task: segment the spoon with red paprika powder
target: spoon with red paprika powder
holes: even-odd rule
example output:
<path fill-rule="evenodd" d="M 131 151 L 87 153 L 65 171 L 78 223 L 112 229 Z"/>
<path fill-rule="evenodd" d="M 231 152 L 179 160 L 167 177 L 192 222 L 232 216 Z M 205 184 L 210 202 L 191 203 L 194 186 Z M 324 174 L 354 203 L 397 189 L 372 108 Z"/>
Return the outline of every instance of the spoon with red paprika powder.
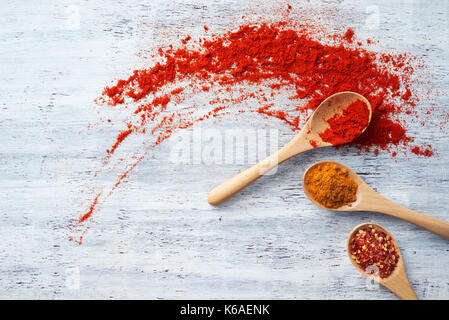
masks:
<path fill-rule="evenodd" d="M 385 198 L 378 193 L 373 189 L 359 176 L 353 171 L 341 163 L 334 161 L 325 160 L 314 163 L 306 170 L 303 177 L 303 188 L 306 195 L 315 205 L 329 210 L 340 211 L 367 211 L 383 213 L 412 223 L 449 240 L 449 223 L 421 213 L 408 209 Z"/>
<path fill-rule="evenodd" d="M 288 159 L 303 152 L 322 147 L 334 146 L 350 142 L 363 133 L 370 123 L 372 114 L 372 108 L 368 100 L 360 94 L 348 91 L 336 93 L 324 100 L 312 114 L 298 134 L 286 145 L 277 152 L 259 163 L 224 182 L 215 188 L 209 193 L 208 202 L 213 205 L 219 204 L 247 186 L 279 164 Z"/>
<path fill-rule="evenodd" d="M 362 274 L 388 288 L 401 299 L 408 300 L 419 300 L 411 286 L 406 273 L 403 259 L 396 241 L 386 229 L 379 225 L 372 223 L 364 223 L 357 226 L 350 232 L 347 242 L 347 251 L 351 262 Z"/>

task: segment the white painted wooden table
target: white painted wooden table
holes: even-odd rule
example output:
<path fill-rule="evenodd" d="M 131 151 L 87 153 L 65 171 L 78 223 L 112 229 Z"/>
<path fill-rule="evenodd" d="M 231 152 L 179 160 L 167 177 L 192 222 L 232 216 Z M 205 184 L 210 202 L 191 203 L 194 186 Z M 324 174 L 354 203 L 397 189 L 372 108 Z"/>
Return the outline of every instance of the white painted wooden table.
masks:
<path fill-rule="evenodd" d="M 449 242 L 405 222 L 372 213 L 348 214 L 327 212 L 312 205 L 303 195 L 300 179 L 305 168 L 315 161 L 325 158 L 341 161 L 360 173 L 380 192 L 401 204 L 449 221 L 449 199 L 448 136 L 435 128 L 415 134 L 432 142 L 439 155 L 432 158 L 400 157 L 395 161 L 385 154 L 357 156 L 332 149 L 311 152 L 283 163 L 274 176 L 264 177 L 222 206 L 214 208 L 206 203 L 207 193 L 213 186 L 249 166 L 245 164 L 210 165 L 202 163 L 174 164 L 169 155 L 177 139 L 167 140 L 139 165 L 128 180 L 96 213 L 82 247 L 68 241 L 67 221 L 79 216 L 88 205 L 90 198 L 79 193 L 81 189 L 100 183 L 89 171 L 99 167 L 105 150 L 117 134 L 117 127 L 102 126 L 86 131 L 87 124 L 99 120 L 93 100 L 110 80 L 127 75 L 130 67 L 141 66 L 137 52 L 158 45 L 158 31 L 195 35 L 205 24 L 221 31 L 235 18 L 245 13 L 250 1 L 111 1 L 106 5 L 100 1 L 49 1 L 33 2 L 0 0 L 0 71 L 1 77 L 0 100 L 0 299 L 123 298 L 165 299 L 176 298 L 355 299 L 394 299 L 393 294 L 366 281 L 350 264 L 345 251 L 346 236 L 355 225 L 365 221 L 374 221 L 387 227 L 399 242 L 413 287 L 421 299 L 449 299 Z M 383 45 L 423 56 L 433 73 L 432 86 L 449 90 L 449 1 L 381 1 L 373 7 L 371 1 L 316 1 L 310 1 L 316 9 L 324 4 L 337 9 L 359 36 L 380 38 Z M 265 122 L 258 118 L 235 122 L 230 118 L 217 123 L 205 122 L 202 128 L 236 129 L 263 128 Z M 279 145 L 286 143 L 294 133 L 280 123 L 272 122 L 270 128 L 279 129 Z M 438 107 L 449 109 L 448 97 L 439 98 Z M 123 149 L 133 152 L 133 139 Z M 290 1 L 294 8 L 301 7 L 301 2 Z M 366 20 L 378 11 L 378 20 Z M 101 179 L 114 181 L 115 174 Z"/>

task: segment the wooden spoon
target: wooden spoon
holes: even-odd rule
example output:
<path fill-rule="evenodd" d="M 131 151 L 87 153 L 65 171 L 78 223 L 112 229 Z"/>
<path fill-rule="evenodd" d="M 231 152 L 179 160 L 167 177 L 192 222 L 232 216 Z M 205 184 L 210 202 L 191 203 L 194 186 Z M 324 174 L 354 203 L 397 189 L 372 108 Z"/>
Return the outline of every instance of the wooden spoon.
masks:
<path fill-rule="evenodd" d="M 316 148 L 332 146 L 331 143 L 323 141 L 319 135 L 329 127 L 327 120 L 337 114 L 341 114 L 342 110 L 357 100 L 362 100 L 367 106 L 369 110 L 369 121 L 371 121 L 372 111 L 371 105 L 367 99 L 361 95 L 353 92 L 341 92 L 333 95 L 324 100 L 312 114 L 304 126 L 300 131 L 289 143 L 274 154 L 259 163 L 224 182 L 215 188 L 209 193 L 208 202 L 213 205 L 219 204 L 247 186 L 279 164 L 288 159 L 303 152 Z"/>
<path fill-rule="evenodd" d="M 422 214 L 399 205 L 383 197 L 374 190 L 367 184 L 353 171 L 344 165 L 334 161 L 325 160 L 314 163 L 306 170 L 303 177 L 303 188 L 306 195 L 312 202 L 318 206 L 329 210 L 340 211 L 369 211 L 382 213 L 399 218 L 412 223 L 429 231 L 439 235 L 444 238 L 449 240 L 449 223 L 445 221 L 437 219 L 433 217 Z M 314 199 L 312 195 L 308 191 L 305 182 L 305 178 L 311 168 L 324 163 L 332 163 L 343 169 L 346 169 L 350 177 L 355 181 L 358 186 L 356 196 L 357 198 L 355 202 L 335 209 L 327 208 L 322 205 Z"/>
<path fill-rule="evenodd" d="M 347 252 L 350 260 L 353 265 L 363 274 L 372 280 L 376 281 L 390 290 L 397 295 L 400 299 L 407 300 L 419 300 L 410 284 L 405 269 L 402 256 L 396 241 L 388 231 L 380 225 L 372 223 L 364 223 L 355 227 L 350 233 L 348 237 L 347 244 Z M 370 225 L 374 227 L 374 228 L 384 232 L 386 235 L 390 236 L 393 243 L 397 250 L 399 256 L 399 260 L 394 270 L 389 276 L 385 278 L 381 278 L 380 276 L 376 275 L 369 274 L 358 265 L 353 259 L 351 255 L 350 244 L 351 246 L 351 240 L 355 232 L 364 227 L 368 226 Z"/>

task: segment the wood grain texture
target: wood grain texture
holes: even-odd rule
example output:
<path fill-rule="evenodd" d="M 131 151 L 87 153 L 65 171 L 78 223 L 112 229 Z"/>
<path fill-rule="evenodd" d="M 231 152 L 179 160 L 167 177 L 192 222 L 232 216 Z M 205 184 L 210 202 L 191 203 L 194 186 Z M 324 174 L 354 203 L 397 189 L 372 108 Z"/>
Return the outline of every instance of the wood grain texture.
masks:
<path fill-rule="evenodd" d="M 393 234 L 401 249 L 410 282 L 420 299 L 449 299 L 449 243 L 440 237 L 395 218 L 372 213 L 351 213 L 329 212 L 316 207 L 305 198 L 300 181 L 305 168 L 320 159 L 332 159 L 348 165 L 381 194 L 406 207 L 449 221 L 449 151 L 448 136 L 437 128 L 412 128 L 419 140 L 431 142 L 438 152 L 438 157 L 426 158 L 400 155 L 394 159 L 385 154 L 356 156 L 333 149 L 316 150 L 285 161 L 274 175 L 263 177 L 221 206 L 214 208 L 207 203 L 207 195 L 212 187 L 248 167 L 248 163 L 238 164 L 172 163 L 169 158 L 176 139 L 167 140 L 139 165 L 126 183 L 100 208 L 81 247 L 69 242 L 68 221 L 80 215 L 92 199 L 78 192 L 89 185 L 114 182 L 114 173 L 93 181 L 91 171 L 97 167 L 118 130 L 105 125 L 88 131 L 86 126 L 99 120 L 92 101 L 110 80 L 127 75 L 130 67 L 142 65 L 136 53 L 160 43 L 160 31 L 196 35 L 205 24 L 217 31 L 225 29 L 250 6 L 250 1 L 116 1 L 105 6 L 101 1 L 34 2 L 4 1 L 0 2 L 0 73 L 2 77 L 0 111 L 0 236 L 0 298 L 79 299 L 83 298 L 168 299 L 172 298 L 361 299 L 396 299 L 387 289 L 372 285 L 353 268 L 345 252 L 346 236 L 360 222 L 372 221 L 383 225 Z M 431 86 L 449 91 L 449 67 L 449 1 L 378 1 L 379 25 L 366 24 L 373 3 L 365 1 L 310 1 L 315 6 L 328 6 L 347 17 L 343 24 L 353 27 L 359 36 L 380 39 L 383 45 L 423 56 L 432 73 Z M 265 120 L 252 117 L 238 123 L 229 118 L 217 123 L 204 123 L 202 128 L 235 129 L 264 128 Z M 294 134 L 280 123 L 272 122 L 270 128 L 279 129 L 279 145 L 285 145 Z M 443 93 L 437 100 L 437 108 L 449 108 L 447 97 Z M 123 152 L 132 152 L 138 141 L 131 140 L 123 146 Z M 68 18 L 79 10 L 79 26 Z M 79 287 L 69 283 L 79 273 Z M 302 1 L 290 1 L 294 8 L 303 6 Z"/>

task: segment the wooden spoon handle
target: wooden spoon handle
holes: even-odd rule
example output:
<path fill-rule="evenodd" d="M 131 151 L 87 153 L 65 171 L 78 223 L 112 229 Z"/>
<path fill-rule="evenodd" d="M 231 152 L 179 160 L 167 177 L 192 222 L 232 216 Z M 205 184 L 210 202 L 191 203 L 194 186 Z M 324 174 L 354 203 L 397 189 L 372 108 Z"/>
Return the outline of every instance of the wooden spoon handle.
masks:
<path fill-rule="evenodd" d="M 292 141 L 278 151 L 257 164 L 226 181 L 214 188 L 208 195 L 208 202 L 213 205 L 216 205 L 224 201 L 253 182 L 279 164 L 293 156 L 305 151 L 309 150 L 314 147 L 304 142 L 304 138 L 300 135 L 297 135 Z"/>
<path fill-rule="evenodd" d="M 406 276 L 404 275 L 405 276 L 398 277 L 392 281 L 391 282 L 383 283 L 383 285 L 389 289 L 401 299 L 404 300 L 418 300 L 418 298 L 415 292 L 411 286 Z"/>
<path fill-rule="evenodd" d="M 375 211 L 383 213 L 405 220 L 425 229 L 438 235 L 448 240 L 449 240 L 449 223 L 445 221 L 414 211 L 399 205 L 379 195 L 378 194 L 377 201 L 372 201 L 372 206 L 370 207 L 370 211 Z"/>

